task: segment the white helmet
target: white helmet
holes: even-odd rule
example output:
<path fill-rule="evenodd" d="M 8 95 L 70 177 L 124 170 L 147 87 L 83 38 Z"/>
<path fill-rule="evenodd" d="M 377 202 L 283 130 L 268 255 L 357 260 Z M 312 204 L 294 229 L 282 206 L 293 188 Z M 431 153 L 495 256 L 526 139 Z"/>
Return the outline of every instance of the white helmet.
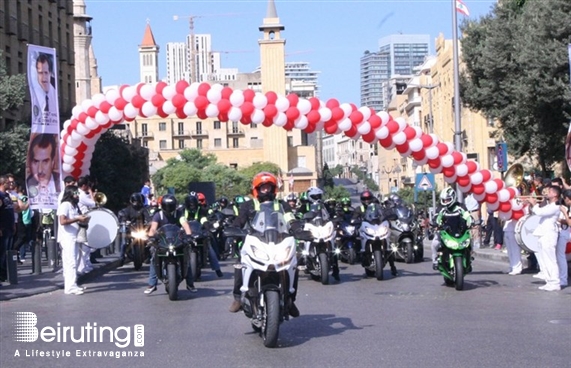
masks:
<path fill-rule="evenodd" d="M 448 207 L 452 206 L 456 201 L 457 198 L 456 193 L 454 189 L 450 187 L 446 187 L 448 188 L 443 189 L 440 195 L 440 201 L 443 206 Z"/>
<path fill-rule="evenodd" d="M 307 191 L 307 196 L 310 202 L 314 203 L 319 201 L 321 200 L 323 195 L 323 191 L 320 188 L 316 187 L 310 187 Z"/>

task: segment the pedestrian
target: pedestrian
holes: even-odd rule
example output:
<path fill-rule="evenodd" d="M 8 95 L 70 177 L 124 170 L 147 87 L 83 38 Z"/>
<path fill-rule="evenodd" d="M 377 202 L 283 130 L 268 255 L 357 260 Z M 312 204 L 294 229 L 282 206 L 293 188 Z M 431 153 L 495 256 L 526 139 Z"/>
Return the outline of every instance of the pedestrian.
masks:
<path fill-rule="evenodd" d="M 89 176 L 83 176 L 78 179 L 78 205 L 80 213 L 85 215 L 91 209 L 96 207 L 96 203 L 93 198 L 94 195 L 90 186 Z M 77 271 L 80 273 L 87 273 L 93 271 L 93 266 L 91 256 L 91 248 L 89 248 L 86 235 L 85 234 L 85 239 L 82 235 L 78 240 L 79 246 L 78 262 Z M 79 226 L 86 233 L 88 225 L 87 223 L 83 224 L 79 224 Z"/>
<path fill-rule="evenodd" d="M 141 190 L 141 194 L 142 194 L 145 200 L 144 206 L 149 206 L 151 198 L 150 199 L 151 193 L 150 180 L 146 179 L 148 180 L 145 180 L 144 184 Z"/>
<path fill-rule="evenodd" d="M 16 227 L 14 216 L 14 205 L 12 200 L 6 190 L 7 181 L 7 177 L 3 175 L 0 175 L 0 282 L 7 280 L 6 255 L 6 251 L 12 249 L 12 242 Z"/>
<path fill-rule="evenodd" d="M 515 227 L 518 220 L 511 219 L 505 222 L 503 230 L 504 240 L 504 244 L 506 248 L 508 256 L 510 268 L 508 272 L 509 275 L 518 275 L 522 273 L 523 269 L 522 259 L 521 254 L 521 249 L 517 243 L 515 236 Z"/>
<path fill-rule="evenodd" d="M 561 206 L 561 210 L 563 217 L 560 234 L 556 247 L 556 256 L 559 272 L 560 282 L 560 286 L 564 287 L 568 286 L 568 265 L 565 252 L 568 243 L 571 237 L 571 232 L 569 226 L 571 225 L 571 221 L 569 213 L 571 206 L 571 189 L 567 189 L 563 191 L 563 199 L 564 203 Z"/>
<path fill-rule="evenodd" d="M 17 225 L 16 237 L 13 245 L 13 249 L 18 252 L 18 263 L 23 264 L 25 257 L 27 247 L 33 239 L 33 228 L 32 224 L 33 214 L 33 210 L 29 207 L 28 198 L 23 187 L 17 184 L 17 190 L 19 209 Z"/>

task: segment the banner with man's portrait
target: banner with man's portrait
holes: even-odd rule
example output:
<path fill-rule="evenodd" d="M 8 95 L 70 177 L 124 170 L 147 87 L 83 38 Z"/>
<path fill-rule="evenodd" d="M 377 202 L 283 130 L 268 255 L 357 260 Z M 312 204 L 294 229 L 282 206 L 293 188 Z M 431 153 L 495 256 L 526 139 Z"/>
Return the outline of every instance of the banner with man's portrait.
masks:
<path fill-rule="evenodd" d="M 31 104 L 31 134 L 28 150 L 26 170 L 26 185 L 31 209 L 56 208 L 58 204 L 58 197 L 61 190 L 61 183 L 59 151 L 59 105 L 57 89 L 57 61 L 55 49 L 34 45 L 28 45 L 28 68 L 27 73 Z"/>

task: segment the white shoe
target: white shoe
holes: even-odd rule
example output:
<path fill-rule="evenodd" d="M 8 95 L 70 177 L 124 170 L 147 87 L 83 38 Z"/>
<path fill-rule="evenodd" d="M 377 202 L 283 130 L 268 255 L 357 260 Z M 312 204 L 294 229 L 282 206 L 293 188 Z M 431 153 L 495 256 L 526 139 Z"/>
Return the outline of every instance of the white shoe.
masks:
<path fill-rule="evenodd" d="M 508 275 L 520 275 L 522 272 L 522 270 L 514 270 L 510 272 L 509 271 Z"/>
<path fill-rule="evenodd" d="M 72 295 L 82 295 L 84 293 L 83 290 L 77 289 L 72 289 L 70 290 L 65 292 L 65 294 Z"/>
<path fill-rule="evenodd" d="M 532 276 L 533 278 L 537 278 L 540 279 L 545 280 L 545 278 L 544 274 L 542 274 L 541 272 Z"/>
<path fill-rule="evenodd" d="M 561 289 L 562 288 L 558 285 L 546 285 L 539 287 L 540 290 L 549 291 L 560 291 Z"/>

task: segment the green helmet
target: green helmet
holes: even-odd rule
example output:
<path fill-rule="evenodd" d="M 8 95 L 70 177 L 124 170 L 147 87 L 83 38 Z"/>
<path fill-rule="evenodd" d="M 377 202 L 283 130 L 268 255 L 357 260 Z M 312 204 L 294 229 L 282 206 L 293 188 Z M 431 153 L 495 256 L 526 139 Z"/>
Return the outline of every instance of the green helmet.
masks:
<path fill-rule="evenodd" d="M 302 203 L 308 203 L 309 201 L 308 195 L 307 192 L 303 192 L 302 194 L 301 192 L 300 198 L 299 198 Z"/>
<path fill-rule="evenodd" d="M 245 202 L 245 200 L 244 196 L 240 195 L 238 195 L 234 197 L 234 203 L 235 205 L 239 205 Z"/>

